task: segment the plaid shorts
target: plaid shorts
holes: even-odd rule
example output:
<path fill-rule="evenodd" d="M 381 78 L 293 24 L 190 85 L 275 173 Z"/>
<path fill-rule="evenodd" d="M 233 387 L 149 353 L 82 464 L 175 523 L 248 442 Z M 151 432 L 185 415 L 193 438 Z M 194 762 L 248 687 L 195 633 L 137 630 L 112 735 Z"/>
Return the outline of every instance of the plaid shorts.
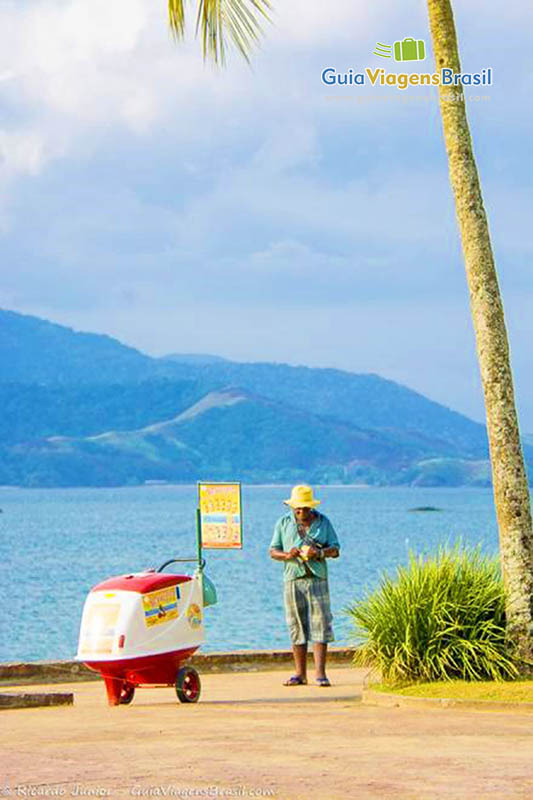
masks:
<path fill-rule="evenodd" d="M 285 614 L 292 644 L 306 644 L 307 642 L 326 643 L 334 640 L 332 625 L 332 616 L 330 606 L 329 589 L 327 580 L 316 578 L 304 577 L 293 580 L 286 581 L 284 587 Z"/>

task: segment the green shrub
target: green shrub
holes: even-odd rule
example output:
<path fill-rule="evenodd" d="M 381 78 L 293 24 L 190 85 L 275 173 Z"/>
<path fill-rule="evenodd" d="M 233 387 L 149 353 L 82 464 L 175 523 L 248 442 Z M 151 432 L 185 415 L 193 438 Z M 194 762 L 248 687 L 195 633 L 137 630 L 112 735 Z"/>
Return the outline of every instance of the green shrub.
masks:
<path fill-rule="evenodd" d="M 503 584 L 497 559 L 483 556 L 479 550 L 457 546 L 451 549 L 443 546 L 435 556 L 424 559 L 411 553 L 408 566 L 398 568 L 394 577 L 382 576 L 379 587 L 373 592 L 346 609 L 353 623 L 352 639 L 357 648 L 354 659 L 357 665 L 375 667 L 386 683 L 392 684 L 454 679 L 478 680 L 487 679 L 499 680 L 517 677 L 517 664 L 506 646 Z"/>

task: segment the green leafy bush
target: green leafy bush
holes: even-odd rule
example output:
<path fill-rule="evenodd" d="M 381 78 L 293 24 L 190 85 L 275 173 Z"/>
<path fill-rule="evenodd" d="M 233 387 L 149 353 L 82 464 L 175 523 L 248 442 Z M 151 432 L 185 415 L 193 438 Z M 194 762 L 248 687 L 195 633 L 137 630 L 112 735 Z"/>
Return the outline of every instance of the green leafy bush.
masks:
<path fill-rule="evenodd" d="M 387 684 L 454 679 L 479 680 L 486 679 L 501 680 L 518 676 L 518 666 L 506 645 L 503 584 L 497 559 L 483 556 L 479 549 L 469 549 L 459 545 L 451 549 L 443 546 L 434 557 L 425 558 L 411 554 L 408 566 L 398 568 L 394 577 L 382 576 L 378 589 L 346 609 L 353 623 L 353 640 L 357 647 L 354 660 L 357 665 L 375 667 Z"/>

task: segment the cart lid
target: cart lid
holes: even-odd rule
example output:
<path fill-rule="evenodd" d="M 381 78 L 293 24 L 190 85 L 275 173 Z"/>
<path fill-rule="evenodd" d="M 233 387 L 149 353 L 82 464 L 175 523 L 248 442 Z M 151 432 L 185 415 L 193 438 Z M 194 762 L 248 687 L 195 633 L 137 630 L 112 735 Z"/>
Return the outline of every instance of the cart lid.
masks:
<path fill-rule="evenodd" d="M 130 574 L 112 577 L 94 586 L 91 591 L 113 590 L 128 591 L 140 593 L 144 594 L 159 589 L 187 582 L 191 580 L 191 576 L 162 573 L 149 572 L 138 574 Z"/>

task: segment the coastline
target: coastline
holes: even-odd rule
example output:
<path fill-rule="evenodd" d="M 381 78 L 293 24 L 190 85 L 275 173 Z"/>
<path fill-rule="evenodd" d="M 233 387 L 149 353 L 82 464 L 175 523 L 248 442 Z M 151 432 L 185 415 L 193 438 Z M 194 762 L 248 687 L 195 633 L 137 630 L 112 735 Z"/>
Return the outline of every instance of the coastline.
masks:
<path fill-rule="evenodd" d="M 58 661 L 12 662 L 0 663 L 0 686 L 51 683 L 80 682 L 85 681 L 100 680 L 100 674 L 90 670 L 81 662 L 73 660 Z M 231 672 L 248 672 L 284 669 L 292 664 L 292 650 L 249 650 L 208 653 L 196 653 L 187 661 L 200 671 L 206 673 Z M 328 663 L 337 666 L 349 666 L 353 661 L 354 648 L 338 647 L 329 647 L 328 652 Z M 308 653 L 308 661 L 312 662 L 312 654 Z"/>

